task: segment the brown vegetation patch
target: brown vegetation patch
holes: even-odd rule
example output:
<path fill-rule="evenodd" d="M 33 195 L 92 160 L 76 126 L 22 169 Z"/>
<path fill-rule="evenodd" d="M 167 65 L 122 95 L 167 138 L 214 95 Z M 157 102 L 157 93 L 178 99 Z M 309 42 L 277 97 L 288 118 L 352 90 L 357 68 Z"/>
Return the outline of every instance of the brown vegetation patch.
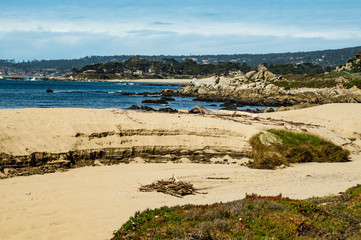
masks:
<path fill-rule="evenodd" d="M 253 161 L 249 166 L 253 168 L 270 169 L 274 169 L 278 166 L 284 165 L 288 166 L 292 163 L 317 162 L 344 162 L 348 161 L 349 151 L 346 150 L 328 141 L 314 135 L 305 133 L 299 133 L 282 130 L 270 130 L 258 134 L 252 137 L 249 142 L 253 148 L 251 154 Z"/>
<path fill-rule="evenodd" d="M 179 181 L 174 177 L 173 177 L 168 180 L 160 180 L 156 181 L 151 184 L 147 185 L 142 185 L 139 189 L 140 191 L 145 192 L 150 192 L 152 191 L 161 192 L 177 197 L 182 197 L 186 195 L 191 195 L 196 193 L 197 192 L 195 188 L 194 189 L 193 184 L 181 181 Z"/>

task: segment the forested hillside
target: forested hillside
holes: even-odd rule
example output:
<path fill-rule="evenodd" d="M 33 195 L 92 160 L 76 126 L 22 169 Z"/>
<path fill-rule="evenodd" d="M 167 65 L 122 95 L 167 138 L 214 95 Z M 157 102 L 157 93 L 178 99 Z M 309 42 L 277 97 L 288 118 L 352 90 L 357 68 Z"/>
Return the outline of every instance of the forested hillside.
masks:
<path fill-rule="evenodd" d="M 329 66 L 333 68 L 341 64 L 345 63 L 348 59 L 352 58 L 354 53 L 361 52 L 361 46 L 357 47 L 347 48 L 332 50 L 326 50 L 307 52 L 285 53 L 255 54 L 212 55 L 170 56 L 161 55 L 159 56 L 151 56 L 141 55 L 138 57 L 151 61 L 161 61 L 164 59 L 174 59 L 179 62 L 183 62 L 187 59 L 191 59 L 198 64 L 213 64 L 217 65 L 220 62 L 245 63 L 249 66 L 254 67 L 261 63 L 267 63 L 268 65 L 291 64 L 293 65 L 305 63 L 310 63 L 319 65 L 323 67 Z M 113 62 L 124 62 L 134 56 L 126 55 L 119 55 L 117 56 L 88 56 L 83 58 L 77 59 L 45 60 L 38 60 L 18 62 L 11 60 L 0 60 L 0 71 L 2 75 L 63 75 L 71 72 L 73 68 L 81 69 L 83 67 L 91 64 Z"/>

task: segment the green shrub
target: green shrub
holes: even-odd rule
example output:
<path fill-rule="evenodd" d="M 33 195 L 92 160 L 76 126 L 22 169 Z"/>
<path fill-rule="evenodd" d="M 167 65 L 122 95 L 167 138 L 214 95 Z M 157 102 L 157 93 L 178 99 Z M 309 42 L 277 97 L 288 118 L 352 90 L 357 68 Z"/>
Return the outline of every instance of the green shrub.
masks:
<path fill-rule="evenodd" d="M 188 75 L 174 75 L 174 79 L 192 79 L 192 76 Z"/>
<path fill-rule="evenodd" d="M 288 166 L 292 163 L 313 162 L 343 162 L 348 161 L 349 152 L 334 144 L 317 136 L 304 133 L 299 133 L 283 130 L 270 130 L 253 136 L 249 141 L 252 147 L 251 155 L 254 161 L 249 166 L 253 168 L 270 169 L 274 169 L 278 166 L 283 165 Z"/>

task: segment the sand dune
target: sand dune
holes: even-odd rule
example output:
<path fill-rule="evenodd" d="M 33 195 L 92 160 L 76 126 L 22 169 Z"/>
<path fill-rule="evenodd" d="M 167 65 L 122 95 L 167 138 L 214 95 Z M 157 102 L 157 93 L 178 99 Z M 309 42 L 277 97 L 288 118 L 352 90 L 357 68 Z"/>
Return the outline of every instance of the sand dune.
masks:
<path fill-rule="evenodd" d="M 76 168 L 66 172 L 10 178 L 0 180 L 0 239 L 108 239 L 135 211 L 167 205 L 193 203 L 197 204 L 236 200 L 244 197 L 246 193 L 273 194 L 283 193 L 283 195 L 294 198 L 302 198 L 335 194 L 361 182 L 361 122 L 361 104 L 331 104 L 312 108 L 286 112 L 262 114 L 259 121 L 241 118 L 152 113 L 144 113 L 111 109 L 106 110 L 84 109 L 28 109 L 0 110 L 0 152 L 17 156 L 30 154 L 35 151 L 58 153 L 85 149 L 128 148 L 147 146 L 157 146 L 164 150 L 178 148 L 183 149 L 192 148 L 196 151 L 212 153 L 213 148 L 218 160 L 230 163 L 223 164 L 171 163 L 178 159 L 171 155 L 163 158 L 169 163 L 147 164 L 122 164 L 109 166 Z M 222 156 L 228 148 L 233 152 L 247 152 L 248 146 L 247 141 L 254 133 L 267 128 L 285 128 L 315 133 L 340 144 L 352 152 L 350 163 L 319 163 L 297 164 L 284 169 L 270 170 L 260 170 L 250 169 L 239 165 L 242 160 L 242 154 L 232 159 L 228 156 Z M 179 179 L 192 182 L 202 192 L 208 193 L 177 198 L 159 193 L 145 193 L 137 191 L 140 185 L 150 183 L 156 180 L 170 178 L 174 173 Z M 215 176 L 229 178 L 225 180 L 212 180 L 206 178 Z M 140 162 L 148 159 L 137 156 L 133 160 Z"/>

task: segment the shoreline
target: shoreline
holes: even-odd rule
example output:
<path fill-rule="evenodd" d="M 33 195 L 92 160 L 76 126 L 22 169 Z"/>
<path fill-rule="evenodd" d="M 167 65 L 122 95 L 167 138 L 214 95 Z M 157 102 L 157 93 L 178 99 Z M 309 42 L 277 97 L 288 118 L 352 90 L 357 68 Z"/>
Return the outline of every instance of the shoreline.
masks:
<path fill-rule="evenodd" d="M 213 82 L 214 82 L 214 76 L 210 76 L 210 77 L 199 79 L 170 79 L 172 78 L 166 79 L 107 79 L 78 79 L 74 79 L 62 77 L 38 77 L 43 79 L 31 80 L 24 80 L 27 78 L 31 78 L 29 77 L 14 77 L 17 78 L 22 78 L 20 79 L 9 79 L 7 80 L 12 80 L 17 81 L 15 80 L 36 81 L 64 81 L 85 82 L 125 82 L 129 83 L 133 82 L 138 83 L 172 83 L 176 84 L 178 83 L 183 84 L 187 84 L 192 82 L 193 81 L 197 81 L 206 83 Z M 8 78 L 12 78 L 10 77 L 5 77 Z"/>

